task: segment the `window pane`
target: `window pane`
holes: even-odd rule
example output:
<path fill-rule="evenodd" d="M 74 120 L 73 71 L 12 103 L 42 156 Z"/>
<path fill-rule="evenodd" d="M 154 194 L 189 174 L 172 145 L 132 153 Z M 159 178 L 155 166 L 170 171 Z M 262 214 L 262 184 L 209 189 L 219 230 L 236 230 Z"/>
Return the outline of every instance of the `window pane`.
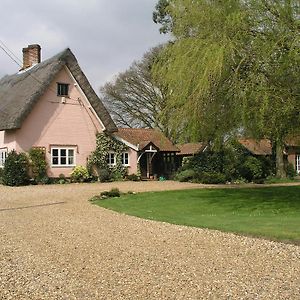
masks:
<path fill-rule="evenodd" d="M 65 157 L 66 155 L 66 149 L 60 149 L 60 155 Z"/>
<path fill-rule="evenodd" d="M 58 149 L 52 149 L 52 155 L 54 156 L 58 156 Z"/>
<path fill-rule="evenodd" d="M 52 164 L 54 165 L 58 165 L 58 157 L 52 157 Z"/>
<path fill-rule="evenodd" d="M 60 164 L 62 165 L 66 165 L 66 157 L 61 157 L 61 161 Z"/>
<path fill-rule="evenodd" d="M 57 86 L 57 95 L 60 96 L 68 96 L 68 91 L 69 85 L 67 84 L 58 83 Z"/>
<path fill-rule="evenodd" d="M 69 165 L 73 165 L 74 163 L 74 158 L 73 157 L 69 157 L 68 159 L 68 163 Z"/>
<path fill-rule="evenodd" d="M 71 157 L 72 156 L 73 158 L 74 154 L 74 150 L 73 149 L 69 149 L 68 152 L 68 156 Z"/>

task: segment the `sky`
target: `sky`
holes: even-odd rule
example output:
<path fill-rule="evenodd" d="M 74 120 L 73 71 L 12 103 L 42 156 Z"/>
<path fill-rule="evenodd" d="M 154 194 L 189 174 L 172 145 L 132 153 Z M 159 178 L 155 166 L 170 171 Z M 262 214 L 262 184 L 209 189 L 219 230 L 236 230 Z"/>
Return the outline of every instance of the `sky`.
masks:
<path fill-rule="evenodd" d="M 99 88 L 106 82 L 113 80 L 119 72 L 125 71 L 135 60 L 140 60 L 145 52 L 157 45 L 167 41 L 168 37 L 159 33 L 159 26 L 152 21 L 152 13 L 158 0 L 42 0 L 1 0 L 0 7 L 0 45 L 5 44 L 22 62 L 22 49 L 30 44 L 39 44 L 42 48 L 42 61 L 69 47 L 75 55 L 83 71 L 88 78 L 96 92 L 99 93 Z M 18 65 L 14 62 L 0 48 L 0 79 L 3 75 L 16 73 L 19 69 Z"/>

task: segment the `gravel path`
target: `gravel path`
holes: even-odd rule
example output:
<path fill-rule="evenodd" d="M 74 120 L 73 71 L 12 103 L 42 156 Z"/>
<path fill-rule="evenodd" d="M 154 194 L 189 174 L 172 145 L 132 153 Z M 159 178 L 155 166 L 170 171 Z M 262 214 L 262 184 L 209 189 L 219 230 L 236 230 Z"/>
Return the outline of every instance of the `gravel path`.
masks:
<path fill-rule="evenodd" d="M 14 188 L 0 186 L 0 299 L 156 299 L 300 299 L 300 247 L 296 246 L 228 234 L 210 230 L 191 228 L 144 220 L 112 212 L 90 204 L 87 199 L 103 190 L 118 186 L 123 191 L 161 190 L 200 187 L 192 184 L 169 182 L 124 182 L 105 184 L 84 184 L 37 186 Z"/>

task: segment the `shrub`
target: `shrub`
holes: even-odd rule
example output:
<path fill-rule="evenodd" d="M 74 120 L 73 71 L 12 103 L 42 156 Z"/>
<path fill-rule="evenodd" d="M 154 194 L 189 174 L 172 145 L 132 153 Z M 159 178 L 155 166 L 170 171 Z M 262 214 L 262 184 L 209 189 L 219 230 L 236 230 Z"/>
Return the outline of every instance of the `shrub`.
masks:
<path fill-rule="evenodd" d="M 73 170 L 71 174 L 71 181 L 74 182 L 84 182 L 88 181 L 90 177 L 88 171 L 86 167 L 82 166 L 76 166 Z"/>
<path fill-rule="evenodd" d="M 134 174 L 129 174 L 131 175 L 127 175 L 127 180 L 132 181 L 140 181 L 140 177 L 138 175 Z"/>
<path fill-rule="evenodd" d="M 249 181 L 257 180 L 263 178 L 263 169 L 261 161 L 254 157 L 251 156 L 247 157 L 245 161 L 242 165 L 240 169 L 240 173 L 242 176 L 244 178 Z"/>
<path fill-rule="evenodd" d="M 4 183 L 3 182 L 3 168 L 0 168 L 0 184 Z"/>
<path fill-rule="evenodd" d="M 112 181 L 112 175 L 109 169 L 103 168 L 104 169 L 100 169 L 98 173 L 99 173 L 98 176 L 100 182 L 107 182 Z"/>
<path fill-rule="evenodd" d="M 285 166 L 285 168 L 286 174 L 289 179 L 295 179 L 293 178 L 297 176 L 297 173 L 293 164 L 289 163 Z"/>
<path fill-rule="evenodd" d="M 101 198 L 107 198 L 120 197 L 121 194 L 118 188 L 113 188 L 109 191 L 105 191 L 100 193 Z"/>
<path fill-rule="evenodd" d="M 59 174 L 58 183 L 60 184 L 64 184 L 68 182 L 64 174 L 60 173 L 62 174 Z"/>
<path fill-rule="evenodd" d="M 45 157 L 45 151 L 39 148 L 31 148 L 29 151 L 30 168 L 31 170 L 32 176 L 35 182 L 41 182 L 41 179 L 47 176 L 47 163 Z"/>
<path fill-rule="evenodd" d="M 184 170 L 178 173 L 175 178 L 177 178 L 175 179 L 181 182 L 184 182 L 192 180 L 196 178 L 197 176 L 197 174 L 195 170 L 191 169 L 187 169 L 185 170 Z"/>
<path fill-rule="evenodd" d="M 45 176 L 40 179 L 40 183 L 45 184 L 51 184 L 52 183 L 52 179 L 50 178 L 46 175 L 47 176 Z"/>
<path fill-rule="evenodd" d="M 18 153 L 14 150 L 10 152 L 9 152 L 6 159 L 4 166 L 3 173 L 3 182 L 5 185 L 12 186 L 16 186 L 25 185 L 29 184 L 29 178 L 28 174 L 29 168 L 29 163 L 26 154 L 22 153 Z"/>
<path fill-rule="evenodd" d="M 212 173 L 207 172 L 203 172 L 200 177 L 200 181 L 205 184 L 222 184 L 226 183 L 226 176 L 224 174 L 217 172 L 210 172 Z"/>

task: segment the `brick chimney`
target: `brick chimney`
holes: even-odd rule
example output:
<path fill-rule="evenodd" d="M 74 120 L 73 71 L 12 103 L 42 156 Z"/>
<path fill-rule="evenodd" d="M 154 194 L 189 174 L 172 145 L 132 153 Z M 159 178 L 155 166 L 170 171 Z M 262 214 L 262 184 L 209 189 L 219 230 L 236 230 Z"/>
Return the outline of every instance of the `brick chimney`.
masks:
<path fill-rule="evenodd" d="M 36 44 L 28 45 L 28 47 L 24 48 L 23 49 L 23 66 L 22 68 L 23 70 L 32 66 L 36 64 L 40 63 L 41 59 L 41 49 L 40 45 Z"/>

